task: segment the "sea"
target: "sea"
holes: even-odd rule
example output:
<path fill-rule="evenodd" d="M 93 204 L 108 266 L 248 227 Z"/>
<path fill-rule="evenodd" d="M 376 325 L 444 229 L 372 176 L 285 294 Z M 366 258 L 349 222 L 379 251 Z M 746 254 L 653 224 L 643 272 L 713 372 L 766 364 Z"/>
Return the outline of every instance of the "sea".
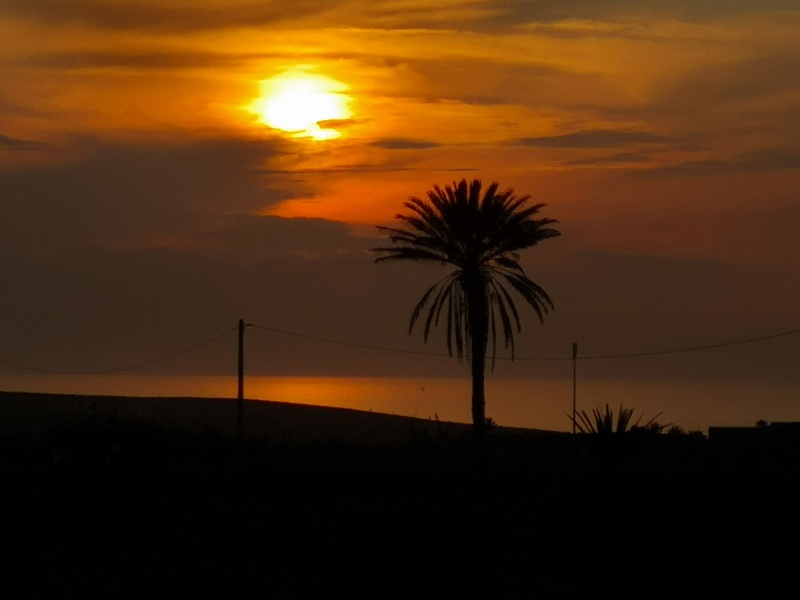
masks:
<path fill-rule="evenodd" d="M 486 386 L 486 413 L 497 425 L 571 432 L 573 410 L 590 412 L 596 407 L 608 405 L 616 412 L 621 405 L 634 409 L 634 420 L 641 415 L 643 423 L 654 416 L 659 423 L 677 425 L 687 431 L 705 431 L 712 426 L 753 426 L 758 421 L 800 421 L 800 390 L 793 384 L 655 380 L 564 379 L 502 378 L 488 376 Z M 247 376 L 244 381 L 244 395 L 246 399 L 337 407 L 435 420 L 465 423 L 471 422 L 470 400 L 471 386 L 469 378 L 359 377 L 312 377 Z M 20 374 L 0 374 L 0 390 L 69 394 L 168 397 L 237 398 L 237 376 L 202 375 L 99 375 L 91 376 Z"/>

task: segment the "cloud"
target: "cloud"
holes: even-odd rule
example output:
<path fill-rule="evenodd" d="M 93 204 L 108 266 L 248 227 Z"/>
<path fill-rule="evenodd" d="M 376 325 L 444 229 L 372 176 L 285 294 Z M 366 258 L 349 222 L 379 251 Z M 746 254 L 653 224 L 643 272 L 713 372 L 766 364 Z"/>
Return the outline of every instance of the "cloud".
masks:
<path fill-rule="evenodd" d="M 369 246 L 369 240 L 352 236 L 350 229 L 346 224 L 322 219 L 292 218 L 239 214 L 215 220 L 213 228 L 209 228 L 200 240 L 201 246 L 193 250 L 204 255 L 220 257 L 229 257 L 250 262 L 270 262 L 300 259 L 307 260 L 330 260 L 348 254 L 362 255 Z"/>
<path fill-rule="evenodd" d="M 735 15 L 741 13 L 792 10 L 797 8 L 795 0 L 732 0 L 725 2 L 714 0 L 696 0 L 686 3 L 677 3 L 667 0 L 609 0 L 601 2 L 594 0 L 577 0 L 566 3 L 559 0 L 541 0 L 534 2 L 527 0 L 491 0 L 483 5 L 487 8 L 494 7 L 495 18 L 487 20 L 505 26 L 537 22 L 545 23 L 568 19 L 606 20 L 610 21 L 629 20 L 632 13 L 643 18 L 704 19 L 716 20 L 728 15 Z"/>
<path fill-rule="evenodd" d="M 300 2 L 234 2 L 221 6 L 199 5 L 195 2 L 138 2 L 127 0 L 109 2 L 101 0 L 6 0 L 3 4 L 3 12 L 21 18 L 61 26 L 68 23 L 81 25 L 96 29 L 117 30 L 144 30 L 178 32 L 186 32 L 227 29 L 234 27 L 248 27 L 267 26 L 327 12 L 332 6 L 324 0 L 304 0 Z"/>
<path fill-rule="evenodd" d="M 376 147 L 393 150 L 396 149 L 429 149 L 439 147 L 439 144 L 430 141 L 407 138 L 384 138 L 373 141 L 371 145 Z"/>
<path fill-rule="evenodd" d="M 420 167 L 409 167 L 397 165 L 360 163 L 348 165 L 324 168 L 307 168 L 303 167 L 282 169 L 261 169 L 259 172 L 266 175 L 275 174 L 318 174 L 323 175 L 327 174 L 348 173 L 379 173 L 415 171 L 426 171 L 431 169 Z M 450 169 L 453 170 L 461 170 L 459 169 Z"/>
<path fill-rule="evenodd" d="M 662 143 L 669 141 L 669 139 L 654 133 L 642 131 L 596 130 L 586 130 L 562 135 L 518 138 L 509 142 L 514 145 L 550 148 L 602 148 L 623 146 L 633 144 Z"/>
<path fill-rule="evenodd" d="M 94 370 L 139 363 L 186 347 L 233 324 L 238 317 L 321 333 L 328 320 L 335 323 L 346 296 L 370 298 L 369 258 L 364 254 L 370 240 L 352 235 L 347 225 L 318 219 L 287 219 L 253 213 L 282 199 L 306 193 L 305 183 L 279 173 L 266 174 L 257 170 L 281 152 L 284 142 L 277 140 L 248 141 L 231 138 L 193 139 L 164 138 L 130 142 L 84 138 L 71 140 L 69 161 L 17 170 L 0 166 L 0 280 L 5 291 L 0 296 L 0 313 L 15 316 L 4 330 L 2 354 L 24 364 L 64 370 Z M 213 372 L 225 369 L 226 350 L 222 355 L 199 355 L 184 365 L 171 362 L 167 369 Z M 346 323 L 329 335 L 346 337 Z M 359 313 L 379 312 L 362 306 Z"/>
<path fill-rule="evenodd" d="M 518 50 L 511 47 L 505 56 L 493 51 L 484 56 L 475 55 L 469 47 L 461 47 L 461 57 L 452 56 L 453 51 L 447 57 L 427 58 L 406 61 L 405 68 L 414 78 L 421 77 L 425 83 L 408 92 L 415 97 L 428 102 L 437 103 L 449 100 L 455 100 L 468 105 L 492 107 L 514 103 L 541 107 L 542 99 L 550 96 L 555 82 L 565 78 L 585 83 L 585 78 L 571 70 L 554 64 L 543 57 L 539 59 L 528 57 L 520 61 L 515 55 Z M 460 48 L 459 38 L 453 37 L 454 48 Z M 486 43 L 493 38 L 484 35 Z"/>
<path fill-rule="evenodd" d="M 138 363 L 168 354 L 233 326 L 238 318 L 277 327 L 340 338 L 364 339 L 347 328 L 355 313 L 379 327 L 380 307 L 390 300 L 388 286 L 375 287 L 372 275 L 380 276 L 365 251 L 370 241 L 352 236 L 345 225 L 318 220 L 240 215 L 214 221 L 192 247 L 138 246 L 63 249 L 57 261 L 8 246 L 14 240 L 0 239 L 0 270 L 4 288 L 14 292 L 0 294 L 0 311 L 15 318 L 5 326 L 1 354 L 22 364 L 61 370 L 100 370 Z M 167 369 L 203 373 L 227 372 L 230 346 L 223 344 L 220 352 L 196 353 L 186 362 L 172 361 Z M 271 340 L 272 353 L 266 369 L 307 369 L 310 356 L 291 352 L 288 344 Z M 253 372 L 265 368 L 251 359 L 248 368 Z"/>
<path fill-rule="evenodd" d="M 687 105 L 696 105 L 699 100 L 706 100 L 714 110 L 719 109 L 719 100 L 724 99 L 726 105 L 740 101 L 750 102 L 754 99 L 796 93 L 800 88 L 800 58 L 794 48 L 776 47 L 771 52 L 759 51 L 712 65 L 702 65 L 689 70 L 676 85 L 666 91 L 659 100 L 659 106 L 668 107 L 673 106 L 683 111 Z"/>
<path fill-rule="evenodd" d="M 0 134 L 0 149 L 4 149 L 10 151 L 34 151 L 49 147 L 49 144 L 44 142 L 19 139 Z"/>
<path fill-rule="evenodd" d="M 5 0 L 2 10 L 14 17 L 53 25 L 76 24 L 98 30 L 183 33 L 223 30 L 294 26 L 300 28 L 322 23 L 327 27 L 407 28 L 411 29 L 438 26 L 473 28 L 487 22 L 498 13 L 498 8 L 492 4 L 474 0 L 440 0 L 434 5 L 413 1 L 385 2 L 370 0 L 301 0 L 294 2 L 279 0 L 235 0 L 219 5 L 199 4 L 190 0 L 173 0 L 169 2 L 138 2 L 131 0 L 115 0 L 111 2 L 100 0 Z"/>
<path fill-rule="evenodd" d="M 640 151 L 642 152 L 625 152 L 597 157 L 576 159 L 562 162 L 562 164 L 572 166 L 596 166 L 621 165 L 646 164 L 651 162 L 650 156 L 655 152 Z"/>
<path fill-rule="evenodd" d="M 729 160 L 707 160 L 687 161 L 677 164 L 636 171 L 635 175 L 644 177 L 655 176 L 664 176 L 677 177 L 746 172 L 755 173 L 800 169 L 800 153 L 792 149 L 769 149 L 759 151 L 742 153 Z"/>
<path fill-rule="evenodd" d="M 536 337 L 545 339 L 545 347 L 564 347 L 566 339 L 578 338 L 585 354 L 620 354 L 682 348 L 749 337 L 757 331 L 770 332 L 793 328 L 784 308 L 800 294 L 800 287 L 781 283 L 791 269 L 785 268 L 738 266 L 723 260 L 711 260 L 698 257 L 673 257 L 597 252 L 587 252 L 570 256 L 564 263 L 536 265 L 535 276 L 555 300 L 556 310 Z M 715 376 L 730 377 L 731 356 L 716 365 L 711 355 L 689 355 L 672 359 L 660 358 L 648 366 L 661 376 L 682 362 L 681 377 L 711 378 Z M 586 363 L 586 375 L 627 377 L 624 372 L 632 367 L 630 362 L 621 361 L 613 363 Z M 767 367 L 776 356 L 767 350 L 761 357 L 759 367 Z M 795 377 L 788 360 L 781 360 L 784 379 Z M 648 365 L 637 365 L 637 374 L 645 374 Z M 745 366 L 748 354 L 739 356 Z M 751 376 L 754 370 L 743 373 L 743 377 Z M 768 304 L 776 311 L 763 310 Z M 753 312 L 754 305 L 763 309 Z"/>
<path fill-rule="evenodd" d="M 766 150 L 745 153 L 740 156 L 739 165 L 750 170 L 758 171 L 792 169 L 800 169 L 800 151 L 784 149 L 770 149 Z"/>
<path fill-rule="evenodd" d="M 0 187 L 3 191 L 3 201 L 0 205 L 0 237 L 39 252 L 47 249 L 56 254 L 65 249 L 95 244 L 118 244 L 128 240 L 158 236 L 179 239 L 198 235 L 209 220 L 221 215 L 255 212 L 305 190 L 301 184 L 279 176 L 266 177 L 257 170 L 278 154 L 284 142 L 277 140 L 248 141 L 231 138 L 203 139 L 155 139 L 132 142 L 101 141 L 94 138 L 72 139 L 70 147 L 72 160 L 51 165 L 42 165 L 16 170 L 0 170 Z"/>
<path fill-rule="evenodd" d="M 137 52 L 110 50 L 102 51 L 68 51 L 56 53 L 36 54 L 13 63 L 30 67 L 64 70 L 133 68 L 138 69 L 167 69 L 206 68 L 232 68 L 246 61 L 265 57 L 259 53 L 236 54 L 195 51 L 167 52 Z"/>
<path fill-rule="evenodd" d="M 794 10 L 797 3 L 793 0 L 732 0 L 722 3 L 717 0 L 699 0 L 689 3 L 676 3 L 665 0 L 578 0 L 567 3 L 555 0 L 442 0 L 433 4 L 407 0 L 391 2 L 368 0 L 300 0 L 292 3 L 279 0 L 232 0 L 224 4 L 199 4 L 190 0 L 174 0 L 170 2 L 139 2 L 132 0 L 5 0 L 0 11 L 13 18 L 53 25 L 76 24 L 96 30 L 183 33 L 282 26 L 307 27 L 322 23 L 327 27 L 347 27 L 399 29 L 445 29 L 457 31 L 491 31 L 517 29 L 522 25 L 573 20 L 616 22 L 630 20 L 632 14 L 644 19 L 713 20 L 743 13 Z"/>

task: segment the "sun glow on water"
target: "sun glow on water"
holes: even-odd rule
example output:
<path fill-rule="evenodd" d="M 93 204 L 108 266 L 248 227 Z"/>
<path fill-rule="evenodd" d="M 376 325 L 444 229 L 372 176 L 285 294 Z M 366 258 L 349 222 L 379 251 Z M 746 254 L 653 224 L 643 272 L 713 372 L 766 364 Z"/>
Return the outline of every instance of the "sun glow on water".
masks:
<path fill-rule="evenodd" d="M 578 383 L 578 408 L 587 410 L 607 402 L 616 409 L 621 398 L 626 399 L 625 404 L 648 418 L 662 412 L 659 422 L 678 424 L 688 430 L 704 430 L 710 426 L 750 426 L 763 417 L 771 421 L 798 421 L 795 389 L 790 384 L 751 385 L 699 382 L 587 380 Z M 252 376 L 245 380 L 245 398 L 337 407 L 453 422 L 471 423 L 469 378 L 280 377 Z M 235 376 L 173 376 L 161 375 L 55 376 L 9 375 L 0 375 L 0 389 L 49 393 L 170 397 L 190 397 L 234 399 L 237 393 Z M 487 381 L 487 412 L 499 425 L 568 431 L 572 427 L 566 415 L 572 404 L 572 381 L 568 379 L 513 379 L 495 378 Z"/>

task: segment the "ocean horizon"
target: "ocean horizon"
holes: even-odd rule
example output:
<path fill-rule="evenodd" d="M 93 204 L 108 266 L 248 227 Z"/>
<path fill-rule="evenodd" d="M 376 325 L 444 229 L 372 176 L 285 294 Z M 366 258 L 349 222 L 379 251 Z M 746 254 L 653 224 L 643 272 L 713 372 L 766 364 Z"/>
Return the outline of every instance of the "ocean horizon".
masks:
<path fill-rule="evenodd" d="M 578 380 L 576 400 L 577 410 L 587 410 L 607 403 L 616 411 L 620 404 L 635 409 L 634 418 L 642 415 L 644 421 L 657 416 L 659 422 L 677 425 L 688 431 L 706 431 L 711 426 L 752 426 L 760 419 L 768 421 L 800 421 L 800 407 L 796 386 L 779 382 L 766 384 L 720 382 L 629 380 Z M 254 376 L 245 378 L 245 399 L 336 407 L 444 421 L 470 423 L 470 378 L 391 377 Z M 237 380 L 235 376 L 203 375 L 108 375 L 86 376 L 64 375 L 15 375 L 1 374 L 0 389 L 7 391 L 121 396 L 231 398 L 237 397 Z M 486 383 L 487 415 L 501 426 L 570 431 L 573 400 L 573 379 L 495 378 L 489 376 Z"/>

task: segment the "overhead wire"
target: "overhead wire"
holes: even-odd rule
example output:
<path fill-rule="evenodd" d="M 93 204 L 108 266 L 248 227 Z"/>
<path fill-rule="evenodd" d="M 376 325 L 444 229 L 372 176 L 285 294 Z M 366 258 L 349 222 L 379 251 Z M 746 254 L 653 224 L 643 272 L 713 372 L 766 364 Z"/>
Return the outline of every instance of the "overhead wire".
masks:
<path fill-rule="evenodd" d="M 577 360 L 591 360 L 632 358 L 691 352 L 720 348 L 751 343 L 800 333 L 800 328 L 777 333 L 725 342 L 672 349 L 633 353 L 598 355 L 576 356 Z M 299 333 L 251 323 L 250 325 L 256 328 L 280 334 L 299 338 L 357 348 L 400 353 L 442 357 L 449 357 L 449 354 L 432 352 L 408 350 L 356 343 Z M 560 361 L 573 360 L 573 356 L 552 356 L 550 357 L 497 357 L 498 360 L 539 361 Z"/>
<path fill-rule="evenodd" d="M 644 352 L 579 356 L 521 357 L 497 357 L 498 360 L 519 361 L 554 361 L 619 359 L 666 355 L 702 351 L 753 343 L 800 333 L 800 328 L 771 334 L 718 343 Z M 224 332 L 183 350 L 146 362 L 110 369 L 87 371 L 72 371 L 45 369 L 3 360 L 0 360 L 0 364 L 23 370 L 45 374 L 70 375 L 95 375 L 116 373 L 140 369 L 171 360 L 204 347 L 238 330 L 238 325 Z M 297 338 L 355 348 L 369 350 L 425 356 L 450 357 L 447 353 L 411 350 L 351 342 L 330 338 L 305 334 L 248 322 L 248 327 Z"/>
<path fill-rule="evenodd" d="M 448 354 L 384 347 L 344 341 L 298 333 L 256 324 L 252 323 L 248 323 L 248 325 L 262 330 L 298 338 L 327 343 L 356 348 L 389 352 L 430 356 L 441 356 L 445 357 L 449 356 Z"/>
<path fill-rule="evenodd" d="M 752 343 L 800 333 L 800 329 L 794 329 L 777 333 L 761 336 L 720 343 L 703 345 L 673 349 L 636 353 L 622 354 L 578 356 L 578 359 L 587 360 L 629 358 L 674 354 L 707 350 L 727 347 Z"/>
<path fill-rule="evenodd" d="M 88 371 L 74 371 L 52 370 L 23 365 L 7 361 L 0 360 L 0 364 L 28 371 L 45 374 L 70 375 L 92 375 L 109 374 L 140 369 L 160 363 L 165 362 L 197 350 L 214 342 L 230 334 L 238 329 L 237 326 L 191 347 L 163 357 L 142 363 L 127 366 L 104 370 Z"/>

